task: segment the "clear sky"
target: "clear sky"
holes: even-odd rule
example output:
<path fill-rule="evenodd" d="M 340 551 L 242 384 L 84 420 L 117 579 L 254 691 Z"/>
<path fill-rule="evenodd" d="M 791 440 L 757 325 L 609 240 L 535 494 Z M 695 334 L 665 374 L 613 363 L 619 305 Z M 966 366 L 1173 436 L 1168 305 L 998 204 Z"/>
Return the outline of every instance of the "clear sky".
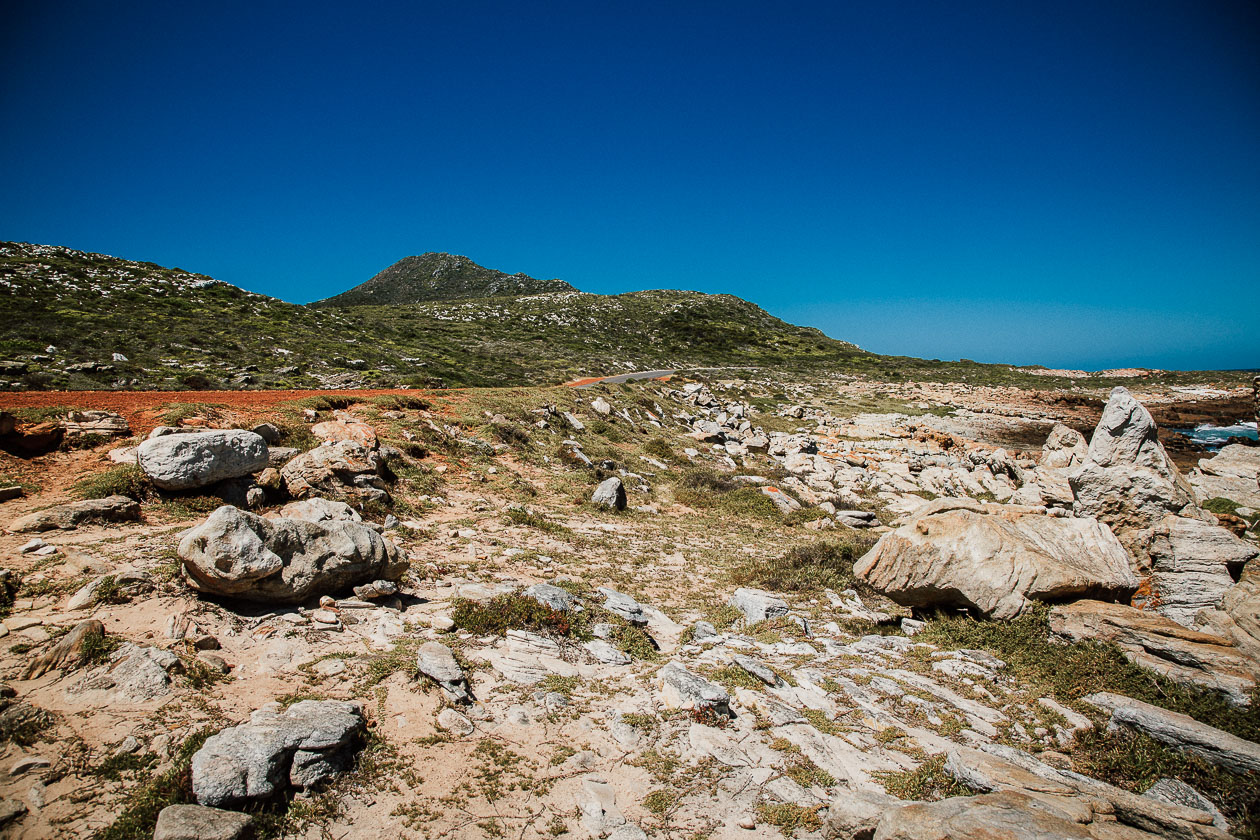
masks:
<path fill-rule="evenodd" d="M 199 271 L 246 288 L 300 303 L 343 291 L 403 256 L 431 251 L 462 253 L 489 267 L 563 279 L 594 293 L 668 287 L 740 294 L 780 316 L 883 353 L 1093 368 L 1124 365 L 1201 368 L 1260 367 L 1260 9 L 1254 0 L 990 2 L 661 3 L 101 3 L 18 0 L 0 28 L 0 238 L 70 246 Z"/>

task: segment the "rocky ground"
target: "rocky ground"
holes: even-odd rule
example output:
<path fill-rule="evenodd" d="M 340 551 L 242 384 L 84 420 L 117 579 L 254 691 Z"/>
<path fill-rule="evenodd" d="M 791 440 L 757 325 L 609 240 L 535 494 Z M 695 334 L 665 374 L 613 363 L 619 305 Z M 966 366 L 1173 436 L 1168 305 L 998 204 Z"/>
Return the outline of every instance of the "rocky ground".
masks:
<path fill-rule="evenodd" d="M 805 383 L 673 380 L 611 387 L 275 397 L 272 403 L 171 405 L 124 416 L 16 406 L 4 438 L 0 515 L 5 613 L 0 649 L 0 831 L 11 837 L 557 837 L 1089 837 L 1260 837 L 1260 728 L 1255 681 L 1260 671 L 1260 597 L 1256 588 L 1260 447 L 1171 459 L 1151 417 L 1195 401 L 1194 411 L 1231 413 L 1250 393 L 1042 391 L 839 379 Z"/>

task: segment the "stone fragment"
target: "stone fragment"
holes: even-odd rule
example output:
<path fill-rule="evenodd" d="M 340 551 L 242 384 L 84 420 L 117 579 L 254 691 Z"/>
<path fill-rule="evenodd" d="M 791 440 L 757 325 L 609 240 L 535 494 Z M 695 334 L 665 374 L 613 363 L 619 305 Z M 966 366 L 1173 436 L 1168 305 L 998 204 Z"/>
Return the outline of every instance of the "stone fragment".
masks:
<path fill-rule="evenodd" d="M 733 654 L 732 659 L 733 663 L 768 686 L 776 687 L 786 684 L 768 665 L 753 658 L 742 654 Z"/>
<path fill-rule="evenodd" d="M 577 605 L 573 595 L 563 588 L 551 584 L 541 583 L 529 587 L 522 592 L 522 596 L 531 598 L 557 612 L 566 612 L 574 610 Z"/>
<path fill-rule="evenodd" d="M 427 642 L 419 647 L 417 654 L 417 667 L 420 672 L 437 683 L 451 700 L 462 703 L 471 702 L 471 694 L 466 677 L 450 648 L 437 642 Z"/>
<path fill-rule="evenodd" d="M 471 735 L 475 730 L 473 722 L 465 715 L 452 708 L 446 707 L 437 715 L 437 724 L 439 728 L 463 736 Z"/>
<path fill-rule="evenodd" d="M 249 814 L 198 805 L 180 804 L 166 807 L 159 813 L 152 840 L 244 840 L 250 835 L 253 819 Z"/>
<path fill-rule="evenodd" d="M 619 477 L 614 476 L 607 479 L 597 486 L 591 497 L 591 501 L 594 505 L 614 510 L 624 510 L 627 504 L 627 497 L 622 481 Z"/>
<path fill-rule="evenodd" d="M 585 643 L 584 645 L 591 655 L 601 663 L 613 665 L 626 665 L 631 662 L 631 658 L 606 641 L 596 639 Z"/>
<path fill-rule="evenodd" d="M 671 662 L 657 672 L 657 681 L 661 689 L 662 699 L 670 708 L 691 709 L 710 708 L 718 714 L 730 716 L 729 697 L 725 689 L 718 685 L 694 674 L 678 662 Z"/>
<path fill-rule="evenodd" d="M 604 608 L 622 617 L 632 624 L 641 625 L 646 625 L 648 620 L 642 606 L 633 598 L 608 587 L 599 587 L 596 591 L 605 596 Z"/>
<path fill-rule="evenodd" d="M 739 610 L 744 616 L 747 623 L 751 624 L 787 615 L 789 608 L 787 602 L 771 593 L 748 588 L 738 588 L 726 604 Z"/>
<path fill-rule="evenodd" d="M 40 532 L 57 529 L 73 529 L 83 524 L 95 522 L 116 522 L 135 521 L 140 518 L 140 504 L 133 499 L 119 494 L 100 499 L 91 499 L 59 505 L 19 517 L 10 524 L 8 530 L 15 533 Z"/>

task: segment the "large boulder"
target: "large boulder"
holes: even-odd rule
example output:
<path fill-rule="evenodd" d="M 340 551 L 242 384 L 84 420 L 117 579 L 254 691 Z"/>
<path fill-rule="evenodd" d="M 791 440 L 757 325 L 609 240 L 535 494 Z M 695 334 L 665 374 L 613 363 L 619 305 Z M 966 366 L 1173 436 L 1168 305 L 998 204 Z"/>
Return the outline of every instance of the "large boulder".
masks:
<path fill-rule="evenodd" d="M 137 449 L 139 465 L 155 486 L 167 491 L 179 491 L 204 487 L 228 479 L 240 477 L 261 471 L 268 466 L 268 447 L 261 435 L 241 430 L 215 430 L 207 432 L 171 434 L 145 440 Z"/>
<path fill-rule="evenodd" d="M 388 493 L 381 477 L 383 466 L 379 454 L 353 441 L 340 441 L 322 445 L 289 460 L 279 472 L 289 493 L 296 498 L 325 494 L 342 497 L 387 500 Z"/>
<path fill-rule="evenodd" d="M 312 521 L 299 519 L 269 519 L 229 506 L 222 506 L 203 523 L 182 534 L 178 549 L 188 584 L 199 592 L 273 604 L 296 604 L 312 596 L 348 589 L 354 585 L 377 580 L 399 580 L 409 568 L 407 554 L 367 525 L 349 520 Z"/>
<path fill-rule="evenodd" d="M 85 523 L 134 521 L 140 519 L 140 504 L 127 496 L 115 495 L 100 499 L 92 499 L 59 505 L 19 517 L 10 524 L 8 530 L 15 533 L 40 532 L 57 529 L 73 529 Z"/>
<path fill-rule="evenodd" d="M 253 712 L 248 723 L 228 728 L 209 738 L 193 756 L 191 764 L 192 792 L 198 803 L 211 807 L 236 808 L 266 800 L 289 787 L 304 790 L 323 783 L 348 767 L 357 742 L 366 728 L 361 706 L 354 702 L 304 700 L 281 712 L 277 703 Z"/>
<path fill-rule="evenodd" d="M 1051 631 L 1072 641 L 1096 640 L 1114 642 L 1130 661 L 1160 673 L 1180 683 L 1196 685 L 1222 692 L 1234 705 L 1246 705 L 1260 670 L 1260 662 L 1244 654 L 1232 639 L 1213 633 L 1189 628 L 1156 613 L 1120 604 L 1085 600 L 1054 607 L 1049 616 Z"/>
<path fill-rule="evenodd" d="M 1139 584 L 1130 569 L 1128 555 L 1110 530 L 1093 518 L 1051 518 L 1035 508 L 983 503 L 965 499 L 939 499 L 925 505 L 899 529 L 883 535 L 875 546 L 855 564 L 854 574 L 898 603 L 913 607 L 964 607 L 995 618 L 1011 618 L 1022 612 L 1031 600 L 1060 601 L 1071 598 L 1127 599 Z"/>
<path fill-rule="evenodd" d="M 1091 440 L 1085 461 L 1070 478 L 1078 512 L 1098 518 L 1115 529 L 1149 527 L 1171 512 L 1176 513 L 1195 506 L 1193 491 L 1171 460 L 1158 439 L 1158 428 L 1148 411 L 1124 387 L 1116 387 L 1112 392 Z"/>

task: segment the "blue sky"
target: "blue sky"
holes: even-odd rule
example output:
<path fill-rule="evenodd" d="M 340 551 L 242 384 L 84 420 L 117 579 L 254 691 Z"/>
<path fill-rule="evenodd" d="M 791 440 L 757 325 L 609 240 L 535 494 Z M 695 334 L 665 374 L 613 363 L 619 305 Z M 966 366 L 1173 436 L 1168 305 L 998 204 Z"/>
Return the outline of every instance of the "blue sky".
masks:
<path fill-rule="evenodd" d="M 1260 367 L 1260 7 L 1250 0 L 1020 3 L 907 1 L 894 3 L 358 3 L 26 3 L 11 11 L 0 35 L 0 238 L 65 245 L 186 268 L 299 303 L 348 289 L 403 256 L 430 251 L 460 252 L 487 266 L 566 280 L 593 293 L 667 287 L 738 294 L 783 317 L 879 352 L 1061 366 Z"/>

